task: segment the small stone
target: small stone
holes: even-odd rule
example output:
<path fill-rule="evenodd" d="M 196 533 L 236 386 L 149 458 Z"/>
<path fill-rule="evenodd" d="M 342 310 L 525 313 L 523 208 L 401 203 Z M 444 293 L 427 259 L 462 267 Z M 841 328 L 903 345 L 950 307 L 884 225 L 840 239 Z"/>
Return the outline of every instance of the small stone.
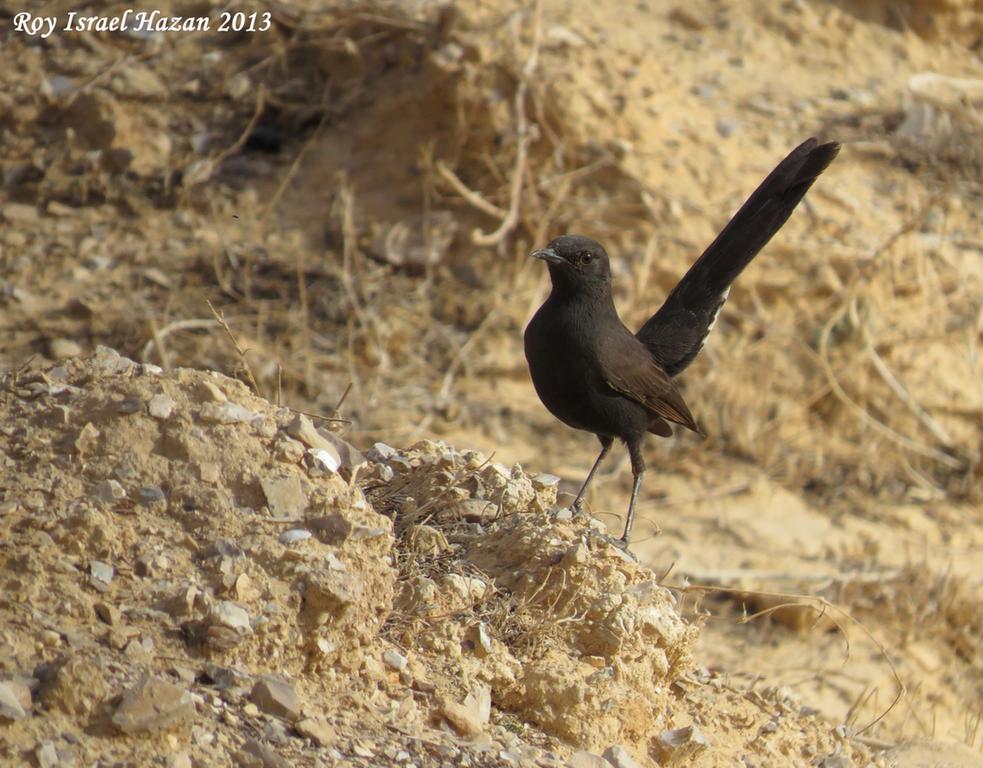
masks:
<path fill-rule="evenodd" d="M 560 25 L 556 25 L 551 27 L 547 30 L 546 37 L 551 47 L 564 47 L 579 48 L 587 45 L 587 40 L 576 31 L 565 26 Z"/>
<path fill-rule="evenodd" d="M 199 402 L 204 402 L 223 403 L 228 402 L 228 398 L 224 392 L 214 383 L 206 380 L 199 383 L 195 391 L 198 398 Z"/>
<path fill-rule="evenodd" d="M 269 416 L 257 415 L 257 417 L 251 421 L 250 425 L 254 431 L 255 436 L 265 439 L 271 439 L 277 435 L 278 427 L 275 419 Z"/>
<path fill-rule="evenodd" d="M 334 473 L 338 471 L 341 465 L 341 461 L 336 452 L 321 448 L 308 448 L 307 453 L 316 468 L 323 472 Z"/>
<path fill-rule="evenodd" d="M 123 654 L 128 658 L 136 662 L 145 662 L 148 656 L 149 650 L 152 650 L 153 643 L 151 638 L 147 637 L 142 640 L 138 639 L 133 639 L 126 643 L 123 650 Z"/>
<path fill-rule="evenodd" d="M 246 97 L 254 91 L 255 87 L 250 77 L 244 73 L 240 72 L 228 80 L 225 86 L 227 95 L 234 101 L 240 100 Z"/>
<path fill-rule="evenodd" d="M 160 100 L 165 98 L 168 93 L 167 87 L 157 74 L 147 67 L 139 65 L 117 68 L 111 79 L 110 84 L 111 90 L 118 95 L 125 97 L 133 97 L 141 99 Z"/>
<path fill-rule="evenodd" d="M 160 420 L 165 420 L 169 418 L 176 406 L 176 402 L 166 394 L 160 393 L 153 396 L 148 404 L 148 410 L 151 416 Z"/>
<path fill-rule="evenodd" d="M 480 656 L 491 654 L 494 649 L 492 638 L 484 621 L 480 622 L 476 625 L 474 633 L 476 650 L 480 649 L 481 653 L 477 654 Z"/>
<path fill-rule="evenodd" d="M 96 488 L 96 497 L 101 501 L 108 503 L 112 503 L 120 500 L 126 498 L 126 494 L 125 490 L 119 482 L 113 479 L 107 479 L 100 482 Z"/>
<path fill-rule="evenodd" d="M 249 602 L 259 598 L 260 592 L 255 585 L 252 579 L 247 574 L 243 573 L 236 578 L 233 589 L 238 599 L 245 602 Z"/>
<path fill-rule="evenodd" d="M 190 693 L 186 689 L 155 676 L 145 676 L 126 692 L 112 717 L 113 724 L 121 731 L 128 734 L 156 732 L 182 725 L 190 720 L 194 716 L 195 710 L 194 703 Z"/>
<path fill-rule="evenodd" d="M 250 696 L 251 700 L 266 713 L 292 721 L 299 717 L 301 708 L 299 699 L 292 685 L 283 678 L 271 675 L 260 678 L 253 687 Z"/>
<path fill-rule="evenodd" d="M 567 764 L 567 768 L 611 768 L 611 764 L 602 756 L 583 750 L 578 750 L 570 759 Z"/>
<path fill-rule="evenodd" d="M 117 626 L 120 622 L 120 614 L 117 608 L 113 605 L 104 601 L 100 601 L 94 605 L 94 610 L 98 618 L 109 626 Z"/>
<path fill-rule="evenodd" d="M 28 204 L 9 202 L 0 207 L 0 215 L 9 222 L 29 222 L 36 221 L 39 216 L 38 210 L 36 206 L 32 204 Z"/>
<path fill-rule="evenodd" d="M 4 683 L 13 694 L 15 698 L 26 712 L 30 713 L 33 708 L 33 701 L 32 688 L 36 687 L 40 682 L 34 678 L 15 678 L 6 681 Z"/>
<path fill-rule="evenodd" d="M 243 768 L 291 768 L 291 763 L 277 753 L 272 747 L 250 737 L 236 755 L 236 762 Z"/>
<path fill-rule="evenodd" d="M 61 75 L 55 75 L 43 81 L 39 89 L 42 95 L 49 99 L 56 100 L 69 95 L 75 90 L 75 84 L 71 78 Z M 48 212 L 50 213 L 54 201 L 48 203 Z"/>
<path fill-rule="evenodd" d="M 531 480 L 533 487 L 536 491 L 541 491 L 550 488 L 554 488 L 558 487 L 560 480 L 558 476 L 546 473 L 541 473 L 531 478 Z"/>
<path fill-rule="evenodd" d="M 375 745 L 370 742 L 365 742 L 361 740 L 355 740 L 353 743 L 352 750 L 357 756 L 365 758 L 374 758 L 376 754 L 374 749 Z"/>
<path fill-rule="evenodd" d="M 350 537 L 352 541 L 360 541 L 377 538 L 388 535 L 391 531 L 387 528 L 376 526 L 367 526 L 359 524 L 352 525 Z"/>
<path fill-rule="evenodd" d="M 86 423 L 80 431 L 74 443 L 74 447 L 78 453 L 83 454 L 89 451 L 95 444 L 101 434 L 97 428 L 90 423 Z"/>
<path fill-rule="evenodd" d="M 243 634 L 249 633 L 251 629 L 250 616 L 248 611 L 242 606 L 234 602 L 222 600 L 215 603 L 210 612 L 211 622 L 231 629 Z"/>
<path fill-rule="evenodd" d="M 449 698 L 444 698 L 440 703 L 438 712 L 460 736 L 470 738 L 477 736 L 483 732 L 482 724 L 470 708 Z"/>
<path fill-rule="evenodd" d="M 138 556 L 134 563 L 134 574 L 142 578 L 157 577 L 161 575 L 167 564 L 166 558 L 162 555 L 157 555 L 146 554 Z"/>
<path fill-rule="evenodd" d="M 244 423 L 249 423 L 257 417 L 256 413 L 240 405 L 230 402 L 219 403 L 207 402 L 200 407 L 200 415 L 203 422 L 225 424 Z"/>
<path fill-rule="evenodd" d="M 724 118 L 719 118 L 715 123 L 715 128 L 718 134 L 723 138 L 728 138 L 735 134 L 740 129 L 740 122 L 736 120 Z"/>
<path fill-rule="evenodd" d="M 325 438 L 321 433 L 305 415 L 297 414 L 287 427 L 287 433 L 292 437 L 301 442 L 309 448 L 318 451 L 316 460 L 327 466 L 334 465 L 335 470 L 341 466 L 342 459 L 333 442 Z"/>
<path fill-rule="evenodd" d="M 56 747 L 52 741 L 45 741 L 35 750 L 35 758 L 39 768 L 55 768 L 59 765 L 60 759 Z"/>
<path fill-rule="evenodd" d="M 40 685 L 38 691 L 38 698 L 46 708 L 53 709 L 78 717 L 87 717 L 108 694 L 108 690 L 105 678 L 106 671 L 95 661 L 75 655 L 71 655 L 39 670 Z"/>
<path fill-rule="evenodd" d="M 351 606 L 363 599 L 367 586 L 359 574 L 329 570 L 327 571 L 316 571 L 307 575 L 303 585 L 303 609 L 306 614 L 317 618 L 320 623 L 325 614 L 329 616 L 340 616 Z"/>
<path fill-rule="evenodd" d="M 641 768 L 641 766 L 628 752 L 626 748 L 620 745 L 612 745 L 603 753 L 605 759 L 615 768 Z"/>
<path fill-rule="evenodd" d="M 369 460 L 378 463 L 385 463 L 398 454 L 397 450 L 387 444 L 380 442 L 376 442 L 365 454 Z"/>
<path fill-rule="evenodd" d="M 312 533 L 305 529 L 291 529 L 284 532 L 278 537 L 278 541 L 282 544 L 289 545 L 295 544 L 308 539 L 312 538 Z"/>
<path fill-rule="evenodd" d="M 363 453 L 342 438 L 326 429 L 322 428 L 316 430 L 320 437 L 334 448 L 335 454 L 339 457 L 340 467 L 343 477 L 349 481 L 353 481 L 359 471 L 367 462 Z"/>
<path fill-rule="evenodd" d="M 118 412 L 127 415 L 139 412 L 144 409 L 144 403 L 139 397 L 129 397 L 119 402 L 116 406 Z"/>
<path fill-rule="evenodd" d="M 678 763 L 682 761 L 689 761 L 708 747 L 708 742 L 700 729 L 695 725 L 663 731 L 656 741 L 659 762 L 670 763 Z"/>
<path fill-rule="evenodd" d="M 442 581 L 443 585 L 451 591 L 455 593 L 468 603 L 472 604 L 482 599 L 487 593 L 489 585 L 479 578 L 452 573 L 448 573 L 443 576 Z"/>
<path fill-rule="evenodd" d="M 48 346 L 48 356 L 55 360 L 61 360 L 80 356 L 83 351 L 80 345 L 73 340 L 64 338 L 49 339 Z"/>
<path fill-rule="evenodd" d="M 454 504 L 452 508 L 453 512 L 467 522 L 480 523 L 487 523 L 492 521 L 498 517 L 500 513 L 500 509 L 498 505 L 491 501 L 482 499 L 464 499 Z"/>
<path fill-rule="evenodd" d="M 491 712 L 491 690 L 489 686 L 485 685 L 480 685 L 475 688 L 465 697 L 464 704 L 472 713 L 476 721 L 483 725 L 489 723 Z"/>
<path fill-rule="evenodd" d="M 854 768 L 854 762 L 844 755 L 828 755 L 819 762 L 817 768 Z M 951 765 L 955 768 L 958 768 L 947 761 L 937 764 L 946 768 Z M 901 763 L 893 763 L 892 761 L 891 765 L 899 766 L 904 765 Z M 928 765 L 928 763 L 924 763 L 920 765 Z"/>
<path fill-rule="evenodd" d="M 691 31 L 697 31 L 703 29 L 706 24 L 703 18 L 694 11 L 682 6 L 678 6 L 670 11 L 668 15 L 669 20 L 680 25 L 684 28 Z"/>
<path fill-rule="evenodd" d="M 305 446 L 299 441 L 293 439 L 281 434 L 278 439 L 274 448 L 274 452 L 278 460 L 288 463 L 299 463 L 303 458 L 305 451 Z"/>
<path fill-rule="evenodd" d="M 393 669 L 400 672 L 408 667 L 408 661 L 407 657 L 392 649 L 389 649 L 384 652 L 383 657 L 384 662 Z"/>
<path fill-rule="evenodd" d="M 14 681 L 5 681 L 0 683 L 0 723 L 9 722 L 26 718 L 28 714 L 22 702 L 21 697 L 15 689 L 14 685 L 19 685 Z M 30 700 L 30 692 L 27 688 L 28 700 Z"/>
<path fill-rule="evenodd" d="M 160 488 L 156 486 L 147 486 L 139 488 L 138 492 L 138 496 L 142 504 L 151 504 L 165 501 L 166 497 L 164 491 Z"/>
<path fill-rule="evenodd" d="M 582 565 L 587 563 L 591 558 L 591 554 L 589 548 L 584 539 L 580 539 L 568 549 L 564 556 L 564 562 L 573 565 Z"/>
<path fill-rule="evenodd" d="M 690 91 L 699 98 L 709 101 L 715 98 L 718 91 L 718 86 L 714 83 L 704 83 L 693 86 Z"/>
<path fill-rule="evenodd" d="M 109 584 L 112 580 L 115 572 L 113 566 L 102 561 L 96 560 L 92 560 L 89 564 L 89 572 L 92 579 L 99 581 L 105 584 Z"/>
<path fill-rule="evenodd" d="M 123 374 L 132 372 L 138 364 L 132 360 L 124 357 L 118 352 L 111 348 L 99 344 L 90 359 L 91 364 L 106 374 Z"/>
<path fill-rule="evenodd" d="M 203 462 L 198 465 L 199 476 L 202 482 L 212 484 L 217 483 L 221 475 L 221 466 L 216 462 Z"/>
<path fill-rule="evenodd" d="M 296 519 L 300 518 L 307 505 L 307 498 L 300 478 L 296 476 L 262 479 L 261 484 L 269 509 L 278 518 Z"/>
<path fill-rule="evenodd" d="M 185 751 L 181 751 L 179 752 L 170 754 L 166 760 L 166 768 L 194 768 L 189 754 Z"/>
<path fill-rule="evenodd" d="M 322 542 L 334 546 L 338 546 L 345 542 L 352 534 L 353 526 L 351 522 L 339 514 L 306 519 L 306 523 L 317 535 Z"/>
<path fill-rule="evenodd" d="M 191 668 L 179 665 L 176 665 L 171 668 L 171 672 L 181 681 L 189 684 L 194 683 L 197 678 L 197 672 Z"/>
<path fill-rule="evenodd" d="M 301 735 L 311 740 L 317 745 L 321 747 L 329 747 L 337 741 L 337 734 L 333 726 L 322 718 L 317 717 L 315 718 L 304 718 L 297 722 L 295 726 L 296 731 Z"/>

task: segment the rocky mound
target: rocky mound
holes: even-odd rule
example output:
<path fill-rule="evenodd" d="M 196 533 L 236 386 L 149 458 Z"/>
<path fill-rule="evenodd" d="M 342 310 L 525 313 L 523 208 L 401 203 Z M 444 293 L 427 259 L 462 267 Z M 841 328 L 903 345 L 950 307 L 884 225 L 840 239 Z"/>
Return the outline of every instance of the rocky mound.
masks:
<path fill-rule="evenodd" d="M 214 373 L 184 370 L 167 373 L 101 348 L 91 357 L 5 375 L 0 400 L 3 426 L 0 524 L 3 530 L 0 650 L 0 715 L 3 759 L 46 766 L 165 759 L 168 765 L 299 765 L 344 764 L 593 765 L 644 763 L 730 765 L 741 755 L 795 755 L 810 761 L 851 749 L 783 692 L 741 690 L 694 664 L 691 651 L 698 630 L 679 616 L 673 594 L 648 570 L 608 543 L 596 523 L 555 517 L 556 480 L 427 441 L 401 451 L 378 442 L 365 457 L 333 433 L 253 395 L 239 382 Z"/>

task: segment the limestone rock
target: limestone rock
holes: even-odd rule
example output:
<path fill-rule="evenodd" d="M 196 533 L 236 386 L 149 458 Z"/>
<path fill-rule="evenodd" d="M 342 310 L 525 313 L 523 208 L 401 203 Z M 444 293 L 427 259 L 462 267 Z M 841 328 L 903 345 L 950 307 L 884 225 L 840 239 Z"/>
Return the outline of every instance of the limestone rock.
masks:
<path fill-rule="evenodd" d="M 25 688 L 27 687 L 13 681 L 0 682 L 0 723 L 9 722 L 26 718 L 28 714 L 23 704 L 22 697 L 14 687 L 20 685 Z M 30 691 L 27 690 L 28 700 L 30 699 Z"/>
<path fill-rule="evenodd" d="M 156 732 L 180 726 L 190 721 L 194 714 L 194 705 L 191 695 L 186 689 L 155 676 L 147 675 L 126 691 L 112 718 L 113 724 L 121 731 L 128 734 Z"/>
<path fill-rule="evenodd" d="M 470 708 L 449 698 L 443 698 L 439 704 L 438 713 L 461 737 L 473 738 L 483 732 L 483 726 L 474 711 Z"/>
<path fill-rule="evenodd" d="M 334 727 L 322 718 L 305 718 L 296 723 L 295 728 L 299 734 L 311 740 L 321 747 L 326 747 L 335 743 L 338 737 Z"/>
<path fill-rule="evenodd" d="M 282 677 L 272 676 L 265 676 L 256 682 L 252 689 L 250 699 L 266 713 L 292 721 L 299 717 L 301 708 L 300 701 L 292 685 Z"/>
<path fill-rule="evenodd" d="M 43 670 L 39 692 L 39 697 L 45 706 L 76 716 L 86 717 L 108 694 L 102 666 L 88 659 L 72 655 Z"/>

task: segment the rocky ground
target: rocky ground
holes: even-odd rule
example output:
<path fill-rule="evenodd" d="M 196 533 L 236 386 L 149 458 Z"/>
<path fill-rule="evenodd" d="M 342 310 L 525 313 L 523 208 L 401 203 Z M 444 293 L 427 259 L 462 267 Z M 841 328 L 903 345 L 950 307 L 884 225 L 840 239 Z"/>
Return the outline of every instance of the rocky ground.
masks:
<path fill-rule="evenodd" d="M 983 750 L 983 517 L 980 506 L 983 395 L 980 136 L 982 15 L 972 2 L 641 2 L 610 10 L 574 0 L 420 3 L 279 3 L 267 33 L 63 33 L 33 39 L 11 27 L 14 8 L 2 10 L 0 233 L 0 763 L 14 765 L 424 765 L 976 766 Z M 703 354 L 683 379 L 687 398 L 710 437 L 653 442 L 632 559 L 607 543 L 605 522 L 618 531 L 631 481 L 624 461 L 610 460 L 590 495 L 593 518 L 572 518 L 564 507 L 593 458 L 594 440 L 559 426 L 534 398 L 521 355 L 521 329 L 547 288 L 542 270 L 524 255 L 556 233 L 576 229 L 604 241 L 613 257 L 618 304 L 631 327 L 641 323 L 752 187 L 787 150 L 811 133 L 845 142 L 842 153 L 777 239 L 740 279 Z M 218 16 L 219 2 L 173 3 L 164 12 Z M 75 6 L 53 1 L 44 12 L 64 15 Z"/>
<path fill-rule="evenodd" d="M 788 690 L 765 686 L 742 689 L 695 663 L 692 652 L 697 630 L 680 616 L 675 595 L 584 520 L 552 522 L 558 478 L 506 467 L 480 455 L 426 440 L 402 451 L 377 442 L 365 457 L 331 432 L 249 393 L 241 381 L 183 368 L 168 374 L 101 347 L 92 358 L 6 375 L 1 415 L 5 442 L 2 633 L 5 680 L 0 684 L 6 758 L 45 765 L 165 762 L 169 765 L 431 765 L 602 765 L 600 753 L 619 766 L 653 758 L 664 764 L 687 764 L 714 745 L 703 765 L 731 765 L 736 754 L 840 765 L 870 753 L 834 732 Z"/>

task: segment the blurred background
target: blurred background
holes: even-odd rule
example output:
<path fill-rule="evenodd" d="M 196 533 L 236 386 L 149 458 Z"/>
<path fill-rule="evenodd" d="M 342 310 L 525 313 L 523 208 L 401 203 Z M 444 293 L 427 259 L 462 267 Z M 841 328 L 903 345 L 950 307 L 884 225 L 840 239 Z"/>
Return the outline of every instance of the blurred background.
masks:
<path fill-rule="evenodd" d="M 877 738 L 932 736 L 983 746 L 983 467 L 983 234 L 980 205 L 983 177 L 983 8 L 973 0 L 634 1 L 612 9 L 582 0 L 274 3 L 269 31 L 249 33 L 61 33 L 42 40 L 3 27 L 0 65 L 0 368 L 9 370 L 91 352 L 99 344 L 162 367 L 212 368 L 250 380 L 267 399 L 301 410 L 348 419 L 346 438 L 364 448 L 379 440 L 401 447 L 428 437 L 561 477 L 563 490 L 575 490 L 596 454 L 595 439 L 562 426 L 540 405 L 528 379 L 521 344 L 523 326 L 549 290 L 546 271 L 527 253 L 565 231 L 602 241 L 614 260 L 616 301 L 628 326 L 638 328 L 761 179 L 791 148 L 812 134 L 845 146 L 789 222 L 738 281 L 700 358 L 681 379 L 686 400 L 709 436 L 651 440 L 634 550 L 675 586 L 710 584 L 730 589 L 725 595 L 686 591 L 688 611 L 704 623 L 701 663 L 794 690 L 837 719 L 861 725 L 886 710 L 903 682 L 909 694 L 877 725 Z M 617 531 L 631 485 L 627 459 L 611 459 L 591 491 L 591 511 Z M 201 0 L 125 6 L 201 15 L 225 6 Z M 38 12 L 63 17 L 79 4 L 49 2 Z M 87 10 L 107 16 L 124 6 L 89 2 Z M 822 613 L 820 598 L 845 611 Z M 19 8 L 0 3 L 8 22 Z"/>

